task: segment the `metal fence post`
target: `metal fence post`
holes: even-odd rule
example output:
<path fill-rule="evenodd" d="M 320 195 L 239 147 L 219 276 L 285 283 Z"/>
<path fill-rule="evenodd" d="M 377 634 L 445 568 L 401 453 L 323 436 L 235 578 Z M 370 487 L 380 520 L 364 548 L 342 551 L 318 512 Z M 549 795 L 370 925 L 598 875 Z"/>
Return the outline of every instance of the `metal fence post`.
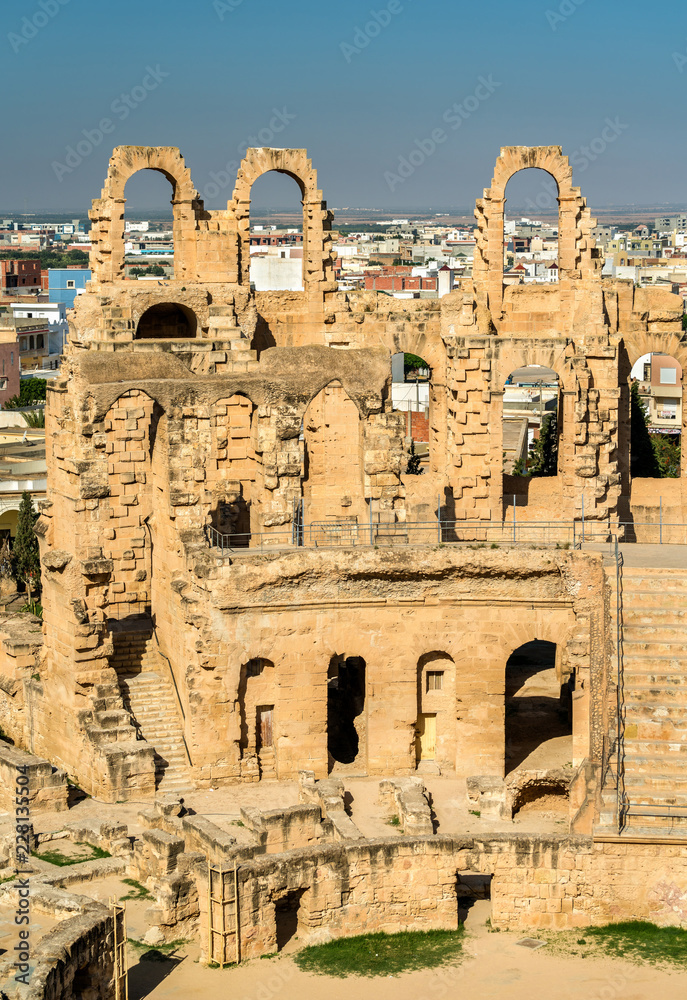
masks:
<path fill-rule="evenodd" d="M 516 544 L 516 504 L 517 498 L 515 494 L 513 494 L 513 543 Z"/>
<path fill-rule="evenodd" d="M 585 541 L 585 521 L 584 498 L 584 494 L 582 494 L 582 519 L 581 517 L 582 523 L 582 545 Z"/>
<path fill-rule="evenodd" d="M 437 517 L 438 521 L 438 543 L 442 543 L 442 536 L 441 513 L 441 495 L 438 493 Z"/>
<path fill-rule="evenodd" d="M 373 522 L 373 516 L 371 503 L 370 502 L 369 517 L 370 546 L 374 546 Z"/>

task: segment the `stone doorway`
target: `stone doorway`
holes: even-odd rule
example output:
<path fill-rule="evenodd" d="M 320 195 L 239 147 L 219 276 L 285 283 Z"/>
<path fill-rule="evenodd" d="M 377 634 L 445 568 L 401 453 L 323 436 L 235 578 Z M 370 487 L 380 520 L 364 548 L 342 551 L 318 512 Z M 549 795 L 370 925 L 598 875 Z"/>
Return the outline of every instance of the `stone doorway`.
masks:
<path fill-rule="evenodd" d="M 299 928 L 299 913 L 302 898 L 306 890 L 300 889 L 288 892 L 285 896 L 275 901 L 275 918 L 277 951 L 281 953 L 296 938 Z"/>
<path fill-rule="evenodd" d="M 328 677 L 328 700 L 327 723 L 329 768 L 330 773 L 366 774 L 367 770 L 366 664 L 363 658 L 334 655 L 330 662 Z"/>
<path fill-rule="evenodd" d="M 505 775 L 517 770 L 549 769 L 561 767 L 572 761 L 572 724 L 568 707 L 569 684 L 561 685 L 556 669 L 556 643 L 536 639 L 521 646 L 513 652 L 507 661 L 505 683 Z"/>

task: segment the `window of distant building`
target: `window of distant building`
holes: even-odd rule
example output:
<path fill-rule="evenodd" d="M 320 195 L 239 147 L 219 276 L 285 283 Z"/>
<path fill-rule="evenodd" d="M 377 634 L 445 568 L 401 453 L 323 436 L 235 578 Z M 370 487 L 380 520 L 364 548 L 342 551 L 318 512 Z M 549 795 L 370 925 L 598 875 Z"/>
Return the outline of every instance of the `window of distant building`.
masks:
<path fill-rule="evenodd" d="M 36 345 L 38 349 L 42 349 L 44 346 L 44 335 L 37 335 L 36 341 Z"/>
<path fill-rule="evenodd" d="M 651 363 L 645 363 L 643 367 L 644 372 L 643 379 L 645 381 L 651 381 Z"/>
<path fill-rule="evenodd" d="M 0 391 L 2 390 L 6 390 L 8 386 L 8 380 L 6 377 L 2 377 L 1 379 L 0 377 Z"/>
<path fill-rule="evenodd" d="M 34 345 L 35 347 L 34 341 L 34 337 L 32 334 L 29 338 L 29 350 L 34 350 Z"/>
<path fill-rule="evenodd" d="M 660 384 L 668 384 L 673 385 L 677 383 L 677 371 L 673 368 L 660 368 Z"/>
<path fill-rule="evenodd" d="M 66 280 L 66 287 L 70 289 L 76 288 L 75 287 L 75 280 L 71 279 Z"/>

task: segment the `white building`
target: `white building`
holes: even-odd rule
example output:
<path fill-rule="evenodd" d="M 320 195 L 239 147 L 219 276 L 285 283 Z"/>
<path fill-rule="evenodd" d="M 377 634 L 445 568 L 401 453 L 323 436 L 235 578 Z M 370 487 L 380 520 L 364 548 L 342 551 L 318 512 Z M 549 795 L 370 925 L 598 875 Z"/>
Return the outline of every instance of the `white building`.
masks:
<path fill-rule="evenodd" d="M 54 360 L 63 353 L 65 344 L 68 334 L 68 323 L 66 317 L 66 305 L 61 302 L 52 303 L 42 302 L 34 303 L 11 303 L 13 319 L 39 319 L 46 320 L 49 326 L 48 357 Z"/>

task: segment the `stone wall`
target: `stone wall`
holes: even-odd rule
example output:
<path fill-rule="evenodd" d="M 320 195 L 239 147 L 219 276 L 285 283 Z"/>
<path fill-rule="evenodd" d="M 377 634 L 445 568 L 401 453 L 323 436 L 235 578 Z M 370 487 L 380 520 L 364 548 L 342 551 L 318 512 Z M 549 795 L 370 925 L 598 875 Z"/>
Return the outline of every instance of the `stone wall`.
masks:
<path fill-rule="evenodd" d="M 15 814 L 15 790 L 21 788 L 20 797 L 29 799 L 27 804 L 30 816 L 42 812 L 59 812 L 67 809 L 67 777 L 64 771 L 55 768 L 47 761 L 12 747 L 0 740 L 0 811 Z M 20 778 L 21 785 L 16 781 Z"/>
<path fill-rule="evenodd" d="M 364 843 L 330 845 L 242 863 L 238 871 L 241 953 L 243 960 L 277 951 L 277 923 L 280 906 L 289 901 L 297 910 L 299 944 L 380 931 L 391 933 L 406 929 L 456 928 L 458 924 L 457 886 L 462 875 L 491 875 L 492 925 L 518 931 L 583 927 L 630 919 L 648 919 L 662 926 L 687 926 L 687 845 L 599 843 L 587 837 L 512 837 L 503 835 L 487 839 L 438 837 L 368 841 Z M 204 864 L 196 865 L 201 949 L 207 955 L 207 874 Z M 226 907 L 233 907 L 234 868 L 222 864 Z M 234 961 L 236 940 L 231 932 L 226 939 L 225 961 Z M 219 908 L 212 916 L 219 927 Z"/>

